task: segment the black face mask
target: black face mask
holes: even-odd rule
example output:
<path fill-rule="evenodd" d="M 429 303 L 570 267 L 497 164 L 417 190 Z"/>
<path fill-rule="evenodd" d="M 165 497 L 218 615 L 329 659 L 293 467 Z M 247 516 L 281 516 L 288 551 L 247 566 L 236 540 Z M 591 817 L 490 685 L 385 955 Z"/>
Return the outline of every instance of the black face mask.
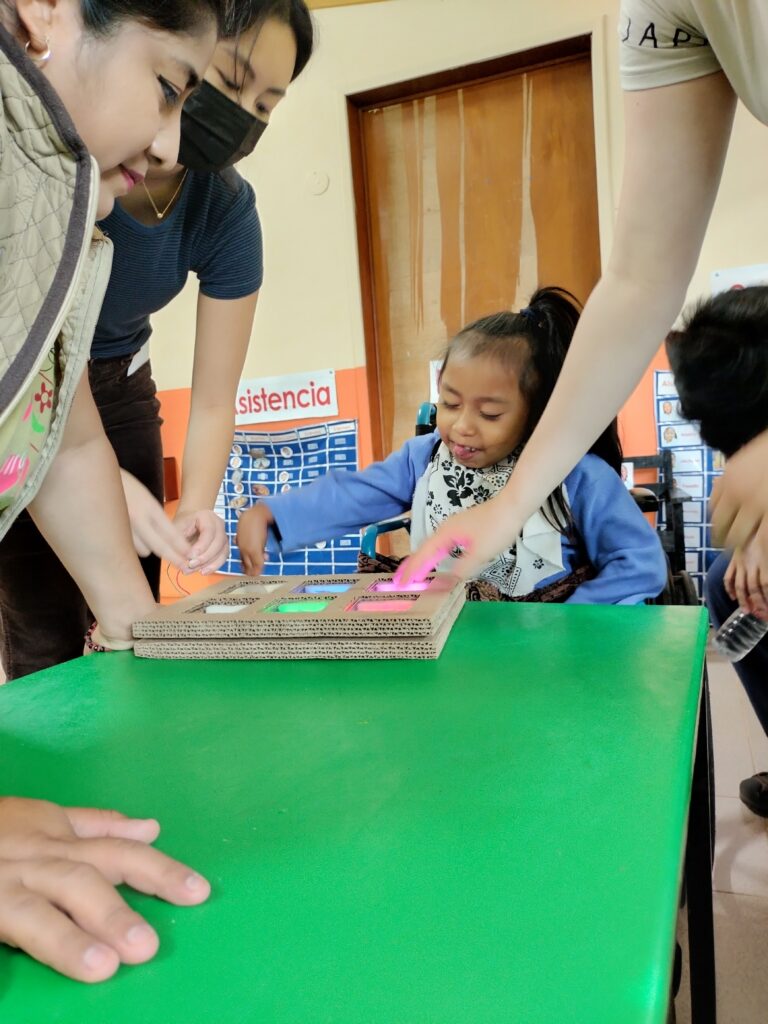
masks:
<path fill-rule="evenodd" d="M 179 162 L 189 169 L 200 171 L 219 171 L 229 167 L 252 152 L 267 125 L 234 102 L 205 80 L 200 87 L 186 101 L 182 111 Z"/>

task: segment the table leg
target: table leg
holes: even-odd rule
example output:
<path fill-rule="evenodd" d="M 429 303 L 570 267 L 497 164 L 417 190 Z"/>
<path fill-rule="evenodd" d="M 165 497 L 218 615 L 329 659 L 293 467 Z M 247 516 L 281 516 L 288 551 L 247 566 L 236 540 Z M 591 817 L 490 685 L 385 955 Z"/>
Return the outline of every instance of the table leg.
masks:
<path fill-rule="evenodd" d="M 708 680 L 705 666 L 703 674 L 693 771 L 685 870 L 686 878 L 692 1024 L 716 1024 L 716 996 L 714 930 L 712 895 L 712 876 L 714 853 L 714 786 L 712 736 Z"/>

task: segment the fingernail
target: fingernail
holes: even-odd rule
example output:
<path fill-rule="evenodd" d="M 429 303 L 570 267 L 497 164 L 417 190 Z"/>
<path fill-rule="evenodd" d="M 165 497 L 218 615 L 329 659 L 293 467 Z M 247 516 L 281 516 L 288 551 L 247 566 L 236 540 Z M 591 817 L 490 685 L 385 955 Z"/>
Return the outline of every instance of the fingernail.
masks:
<path fill-rule="evenodd" d="M 194 568 L 199 565 L 199 559 L 191 559 L 188 564 L 189 568 Z"/>
<path fill-rule="evenodd" d="M 128 931 L 125 936 L 126 941 L 130 944 L 138 944 L 154 940 L 155 934 L 149 925 L 143 923 L 132 926 Z"/>
<path fill-rule="evenodd" d="M 197 892 L 204 888 L 205 884 L 205 880 L 200 876 L 196 874 L 191 874 L 186 878 L 185 883 L 186 887 L 193 892 Z"/>
<path fill-rule="evenodd" d="M 92 970 L 98 970 L 108 965 L 114 958 L 114 953 L 110 948 L 102 944 L 94 944 L 87 949 L 83 956 L 83 962 L 86 967 Z"/>

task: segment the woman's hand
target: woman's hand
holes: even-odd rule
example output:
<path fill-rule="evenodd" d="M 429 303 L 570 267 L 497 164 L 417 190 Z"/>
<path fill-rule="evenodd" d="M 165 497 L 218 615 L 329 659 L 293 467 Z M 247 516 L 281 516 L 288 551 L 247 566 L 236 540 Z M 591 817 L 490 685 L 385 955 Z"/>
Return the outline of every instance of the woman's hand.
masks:
<path fill-rule="evenodd" d="M 137 553 L 141 558 L 153 553 L 183 571 L 188 568 L 191 555 L 192 544 L 174 524 L 168 519 L 162 506 L 146 487 L 131 474 L 121 469 L 120 473 L 130 520 L 133 542 Z"/>
<path fill-rule="evenodd" d="M 0 941 L 21 949 L 65 975 L 86 982 L 102 981 L 114 974 L 120 963 L 137 964 L 151 959 L 158 949 L 158 937 L 150 925 L 126 904 L 114 887 L 123 883 L 181 906 L 201 903 L 209 896 L 210 884 L 194 871 L 150 846 L 160 832 L 158 822 L 128 818 L 115 811 L 61 807 L 48 802 L 7 797 L 0 799 Z"/>
<path fill-rule="evenodd" d="M 759 435 L 728 459 L 723 477 L 714 484 L 711 500 L 712 530 L 716 545 L 738 549 L 749 545 L 750 560 L 759 567 L 765 586 L 763 593 L 768 600 L 768 513 L 768 431 Z"/>
<path fill-rule="evenodd" d="M 240 551 L 242 564 L 246 574 L 250 576 L 259 576 L 263 570 L 265 559 L 265 551 L 269 527 L 274 524 L 274 518 L 268 506 L 262 503 L 257 503 L 249 509 L 243 512 L 239 521 L 237 533 L 237 544 Z"/>
<path fill-rule="evenodd" d="M 223 520 L 212 509 L 205 509 L 195 512 L 186 512 L 180 509 L 175 516 L 174 524 L 186 541 L 192 544 L 188 568 L 183 571 L 187 574 L 197 571 L 204 575 L 214 572 L 228 559 L 230 547 Z"/>
<path fill-rule="evenodd" d="M 448 517 L 438 528 L 399 568 L 394 577 L 395 584 L 405 586 L 412 582 L 421 582 L 448 555 L 456 557 L 452 573 L 463 579 L 472 579 L 501 552 L 513 546 L 519 537 L 520 529 L 508 511 L 509 503 L 503 492 L 488 501 L 469 509 Z"/>
<path fill-rule="evenodd" d="M 737 601 L 741 608 L 762 619 L 768 620 L 768 576 L 762 570 L 759 554 L 751 544 L 744 549 L 737 549 L 733 555 L 723 579 L 725 590 L 732 600 Z"/>

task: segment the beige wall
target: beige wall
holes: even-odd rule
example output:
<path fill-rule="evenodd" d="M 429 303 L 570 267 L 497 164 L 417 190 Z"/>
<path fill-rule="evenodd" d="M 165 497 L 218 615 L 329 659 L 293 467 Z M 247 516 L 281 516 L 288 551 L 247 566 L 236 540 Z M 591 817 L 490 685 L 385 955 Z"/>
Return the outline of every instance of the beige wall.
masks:
<path fill-rule="evenodd" d="M 525 49 L 586 32 L 592 32 L 596 137 L 602 249 L 607 254 L 621 171 L 622 105 L 617 72 L 616 18 L 618 0 L 391 0 L 315 12 L 319 41 L 317 53 L 280 108 L 254 155 L 239 167 L 255 186 L 264 229 L 266 274 L 245 375 L 258 376 L 329 367 L 348 368 L 365 363 L 345 97 L 349 93 Z M 742 107 L 738 115 L 728 165 L 691 293 L 708 290 L 709 272 L 714 268 L 768 260 L 768 198 L 763 180 L 768 159 L 768 135 Z M 180 298 L 154 319 L 153 362 L 160 389 L 190 385 L 196 291 L 194 279 Z M 328 189 L 318 195 L 317 183 L 327 179 Z M 648 215 L 653 217 L 653 197 L 649 197 Z"/>

